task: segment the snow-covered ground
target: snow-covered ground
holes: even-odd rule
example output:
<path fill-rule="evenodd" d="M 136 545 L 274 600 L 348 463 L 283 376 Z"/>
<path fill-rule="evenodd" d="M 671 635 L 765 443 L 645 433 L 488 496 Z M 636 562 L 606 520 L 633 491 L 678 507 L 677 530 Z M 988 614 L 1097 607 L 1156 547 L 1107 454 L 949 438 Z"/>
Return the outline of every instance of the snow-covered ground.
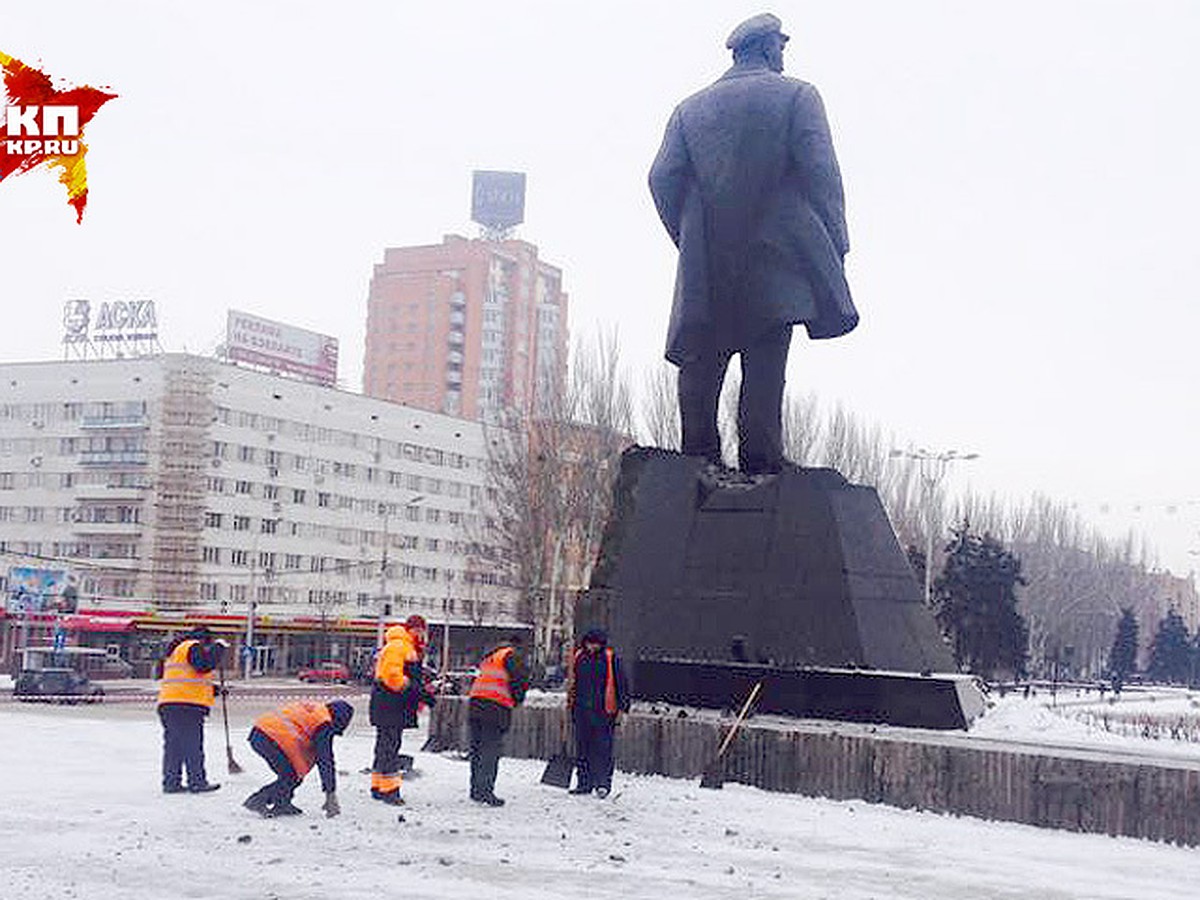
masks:
<path fill-rule="evenodd" d="M 160 728 L 149 703 L 109 703 L 94 707 L 49 707 L 0 702 L 0 899 L 115 898 L 142 900 L 180 897 L 279 900 L 533 898 L 886 898 L 1191 899 L 1200 880 L 1200 850 L 874 806 L 784 795 L 729 784 L 721 791 L 699 789 L 697 782 L 618 774 L 611 798 L 577 797 L 539 784 L 542 762 L 503 759 L 496 792 L 509 800 L 500 810 L 480 807 L 466 799 L 467 764 L 455 755 L 416 753 L 424 734 L 408 733 L 405 750 L 416 755 L 419 774 L 404 783 L 408 805 L 399 811 L 370 800 L 363 768 L 370 761 L 372 734 L 362 699 L 349 734 L 337 742 L 342 817 L 321 817 L 319 780 L 313 772 L 295 798 L 307 815 L 266 821 L 240 807 L 243 798 L 268 779 L 268 770 L 245 742 L 248 726 L 261 700 L 233 704 L 234 755 L 246 772 L 228 776 L 219 713 L 210 720 L 206 735 L 210 776 L 224 783 L 214 794 L 163 796 L 159 789 Z M 1135 740 L 1062 716 L 1081 706 L 1060 695 L 1057 710 L 1016 696 L 1001 700 L 972 730 L 982 735 L 1034 743 L 1079 742 L 1128 749 L 1136 744 L 1200 760 L 1200 744 Z M 1190 698 L 1180 694 L 1151 701 L 1157 711 L 1192 708 Z"/>

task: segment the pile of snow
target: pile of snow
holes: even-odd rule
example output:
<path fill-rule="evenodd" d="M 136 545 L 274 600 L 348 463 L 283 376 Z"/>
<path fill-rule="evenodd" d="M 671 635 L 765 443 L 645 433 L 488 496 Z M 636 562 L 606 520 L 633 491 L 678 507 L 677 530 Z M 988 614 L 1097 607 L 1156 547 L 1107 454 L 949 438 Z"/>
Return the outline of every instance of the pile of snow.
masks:
<path fill-rule="evenodd" d="M 159 788 L 160 730 L 151 706 L 53 707 L 0 704 L 0 767 L 4 784 L 0 815 L 0 895 L 29 900 L 112 897 L 134 900 L 169 897 L 322 900 L 393 897 L 457 900 L 465 898 L 738 898 L 810 898 L 928 900 L 986 897 L 1191 899 L 1200 865 L 1194 849 L 874 806 L 770 793 L 729 783 L 720 791 L 700 789 L 696 781 L 618 774 L 610 798 L 577 797 L 539 783 L 542 761 L 503 759 L 496 791 L 509 801 L 502 809 L 483 808 L 467 799 L 468 765 L 456 754 L 419 753 L 424 734 L 407 732 L 404 750 L 414 754 L 420 774 L 403 784 L 408 805 L 398 810 L 371 800 L 363 767 L 370 764 L 373 735 L 360 700 L 349 735 L 336 741 L 343 815 L 330 821 L 320 816 L 319 778 L 312 772 L 295 797 L 305 816 L 267 821 L 241 808 L 243 798 L 269 779 L 269 771 L 245 741 L 252 710 L 239 704 L 233 721 L 234 753 L 246 772 L 228 777 L 219 714 L 210 719 L 206 735 L 210 776 L 225 783 L 216 794 L 163 796 Z M 1025 715 L 1000 704 L 991 711 L 991 726 L 1017 735 L 1058 726 L 1028 706 Z"/>
<path fill-rule="evenodd" d="M 1174 688 L 1156 688 L 1145 690 L 1128 690 L 1115 697 L 1110 694 L 1103 698 L 1097 693 L 1078 695 L 1064 692 L 1054 699 L 1044 694 L 1031 698 L 1015 694 L 989 701 L 989 708 L 971 727 L 970 734 L 975 737 L 1002 739 L 1016 743 L 1055 747 L 1117 750 L 1167 760 L 1188 760 L 1200 762 L 1200 742 L 1193 740 L 1171 740 L 1165 731 L 1160 739 L 1148 740 L 1140 735 L 1140 729 L 1118 727 L 1118 723 L 1145 717 L 1167 720 L 1200 718 L 1195 692 Z"/>

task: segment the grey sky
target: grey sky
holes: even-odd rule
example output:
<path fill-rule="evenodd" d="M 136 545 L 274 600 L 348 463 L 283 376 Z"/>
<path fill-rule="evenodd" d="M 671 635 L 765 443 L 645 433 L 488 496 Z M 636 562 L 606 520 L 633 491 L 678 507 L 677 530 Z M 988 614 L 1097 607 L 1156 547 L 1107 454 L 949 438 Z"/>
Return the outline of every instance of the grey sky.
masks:
<path fill-rule="evenodd" d="M 718 2 L 565 4 L 556 2 L 167 4 L 114 1 L 7 5 L 0 21 L 0 49 L 69 82 L 111 86 L 119 95 L 88 127 L 90 204 L 80 227 L 52 175 L 34 173 L 0 183 L 0 359 L 58 357 L 63 299 L 155 299 L 166 348 L 212 351 L 230 306 L 339 336 L 344 382 L 359 388 L 367 283 L 384 247 L 475 233 L 468 220 L 470 169 L 510 168 L 528 171 L 527 223 L 519 233 L 564 269 L 575 334 L 599 324 L 619 326 L 625 360 L 634 371 L 657 363 L 663 343 L 675 257 L 646 192 L 645 175 L 674 102 L 718 76 L 728 63 L 723 41 L 734 23 L 765 8 L 780 14 L 790 35 L 786 72 L 816 83 L 826 101 L 845 178 L 852 249 L 847 266 L 863 324 L 847 339 L 793 345 L 790 382 L 892 429 L 900 442 L 979 452 L 955 482 L 1020 496 L 1039 491 L 1077 504 L 1087 520 L 1111 532 L 1135 525 L 1176 573 L 1190 569 L 1200 548 L 1200 484 L 1196 464 L 1200 259 L 1193 216 L 1200 207 L 1199 5 L 1189 0 L 1019 0 L 1000 5 L 953 2 Z"/>

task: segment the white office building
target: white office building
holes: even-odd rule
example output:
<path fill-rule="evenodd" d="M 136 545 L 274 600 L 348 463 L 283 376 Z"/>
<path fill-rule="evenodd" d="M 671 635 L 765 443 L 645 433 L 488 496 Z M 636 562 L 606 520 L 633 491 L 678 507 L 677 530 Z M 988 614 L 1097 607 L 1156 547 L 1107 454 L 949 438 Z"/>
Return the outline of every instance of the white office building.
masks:
<path fill-rule="evenodd" d="M 74 614 L 57 616 L 58 627 L 144 630 L 173 621 L 204 622 L 232 632 L 242 628 L 253 606 L 262 645 L 257 667 L 270 670 L 293 667 L 300 658 L 287 636 L 317 629 L 366 638 L 381 614 L 396 622 L 417 611 L 436 625 L 519 627 L 516 595 L 502 577 L 498 549 L 489 539 L 484 433 L 481 424 L 195 356 L 166 354 L 153 357 L 0 364 L 0 565 L 10 627 L 14 617 L 50 612 L 52 597 L 13 603 L 14 569 L 61 571 L 72 586 Z M 16 644 L 9 627 L 7 650 Z"/>

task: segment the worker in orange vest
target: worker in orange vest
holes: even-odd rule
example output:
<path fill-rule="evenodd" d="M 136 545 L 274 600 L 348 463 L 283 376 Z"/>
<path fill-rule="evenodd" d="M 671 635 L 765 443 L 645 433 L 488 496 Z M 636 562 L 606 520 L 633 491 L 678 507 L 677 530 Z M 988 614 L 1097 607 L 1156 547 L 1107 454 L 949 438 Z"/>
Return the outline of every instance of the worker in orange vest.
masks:
<path fill-rule="evenodd" d="M 207 628 L 201 626 L 185 634 L 170 645 L 163 661 L 162 678 L 158 695 L 157 712 L 163 727 L 162 790 L 167 794 L 208 792 L 217 790 L 221 785 L 208 781 L 205 769 L 203 738 L 204 721 L 214 702 L 214 672 L 221 663 L 228 645 L 225 641 L 215 640 Z M 187 773 L 186 787 L 182 779 L 185 768 Z"/>
<path fill-rule="evenodd" d="M 402 780 L 399 751 L 404 728 L 417 728 L 417 716 L 420 703 L 432 706 L 436 702 L 425 686 L 423 663 L 428 631 L 426 620 L 417 613 L 408 617 L 403 625 L 393 626 L 387 630 L 385 643 L 377 656 L 369 710 L 370 723 L 376 728 L 376 735 L 371 780 L 371 797 L 391 805 L 404 805 L 400 792 Z"/>
<path fill-rule="evenodd" d="M 353 707 L 345 700 L 334 700 L 327 703 L 303 700 L 286 705 L 282 709 L 263 715 L 256 720 L 249 736 L 251 746 L 269 765 L 278 778 L 244 800 L 244 807 L 267 817 L 301 814 L 301 810 L 291 802 L 294 792 L 315 763 L 319 771 L 325 799 L 322 808 L 329 818 L 341 813 L 336 791 L 336 770 L 332 746 L 333 738 L 344 733 L 353 716 Z"/>
<path fill-rule="evenodd" d="M 606 798 L 612 787 L 614 732 L 622 714 L 629 710 L 629 692 L 619 657 L 608 644 L 606 631 L 595 627 L 585 633 L 573 656 L 568 687 L 568 708 L 571 714 L 576 744 L 576 787 L 570 790 L 571 794 L 588 794 L 594 790 L 600 798 Z"/>
<path fill-rule="evenodd" d="M 505 642 L 488 653 L 479 664 L 479 673 L 473 681 L 469 694 L 468 722 L 470 767 L 470 799 L 491 806 L 502 806 L 505 801 L 495 795 L 494 790 L 503 737 L 510 727 L 512 709 L 523 701 L 528 687 L 526 668 L 518 650 L 522 642 L 520 635 L 512 635 Z"/>

